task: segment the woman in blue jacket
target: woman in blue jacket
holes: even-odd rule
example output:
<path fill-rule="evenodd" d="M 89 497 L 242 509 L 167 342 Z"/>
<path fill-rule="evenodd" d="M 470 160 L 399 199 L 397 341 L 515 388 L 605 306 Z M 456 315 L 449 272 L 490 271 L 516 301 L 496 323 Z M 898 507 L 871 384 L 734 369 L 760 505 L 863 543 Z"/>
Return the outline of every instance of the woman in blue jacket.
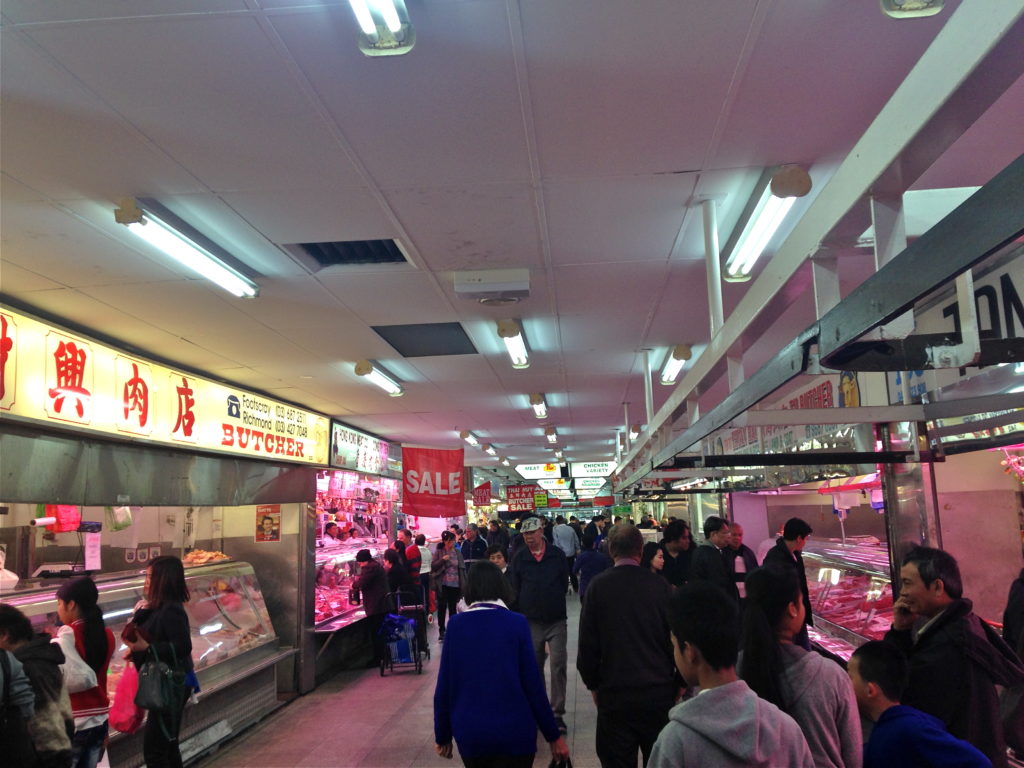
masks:
<path fill-rule="evenodd" d="M 551 746 L 552 758 L 558 762 L 569 757 L 568 747 L 558 728 L 536 663 L 528 624 L 523 616 L 507 609 L 513 595 L 499 568 L 489 561 L 478 561 L 470 567 L 465 591 L 466 611 L 451 618 L 448 625 L 434 697 L 435 741 L 438 754 L 448 759 L 453 756 L 452 739 L 457 743 L 460 755 L 467 768 L 526 768 L 533 764 L 538 726 Z M 473 657 L 480 647 L 487 647 L 496 661 L 486 676 L 463 663 Z"/>

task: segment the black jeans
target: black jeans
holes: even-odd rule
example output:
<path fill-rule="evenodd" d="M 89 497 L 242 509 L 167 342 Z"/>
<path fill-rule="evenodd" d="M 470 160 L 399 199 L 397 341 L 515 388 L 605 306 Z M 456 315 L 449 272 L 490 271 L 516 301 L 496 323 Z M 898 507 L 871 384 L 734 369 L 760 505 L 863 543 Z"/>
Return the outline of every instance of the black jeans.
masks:
<path fill-rule="evenodd" d="M 442 585 L 439 590 L 438 599 L 438 624 L 439 634 L 443 636 L 446 624 L 446 612 L 452 616 L 456 615 L 457 605 L 461 595 L 459 587 L 446 586 Z"/>
<path fill-rule="evenodd" d="M 647 765 L 653 745 L 660 731 L 668 721 L 668 712 L 674 703 L 675 692 L 674 688 L 661 691 L 646 690 L 619 694 L 606 694 L 598 697 L 598 712 L 596 730 L 596 749 L 602 768 L 635 768 L 638 748 L 642 754 L 643 766 Z"/>
<path fill-rule="evenodd" d="M 571 557 L 567 557 L 569 576 L 570 583 L 573 591 L 578 593 L 579 590 L 578 575 L 572 570 L 576 559 L 576 555 Z"/>
<path fill-rule="evenodd" d="M 145 768 L 182 768 L 182 761 L 178 740 L 182 722 L 184 709 L 188 697 L 184 696 L 180 712 L 163 714 L 148 711 L 143 738 L 143 748 Z"/>

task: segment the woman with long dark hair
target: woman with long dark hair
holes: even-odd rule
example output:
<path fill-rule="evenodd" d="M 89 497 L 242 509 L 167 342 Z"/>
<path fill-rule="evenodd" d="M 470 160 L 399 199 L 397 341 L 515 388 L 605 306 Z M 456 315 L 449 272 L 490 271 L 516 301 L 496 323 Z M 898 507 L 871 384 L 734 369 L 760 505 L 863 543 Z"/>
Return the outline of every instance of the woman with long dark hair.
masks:
<path fill-rule="evenodd" d="M 862 739 L 856 699 L 849 677 L 839 664 L 794 643 L 794 638 L 804 625 L 805 607 L 798 577 L 793 571 L 770 566 L 756 569 L 745 578 L 746 594 L 739 675 L 762 698 L 773 703 L 796 720 L 804 733 L 817 768 L 859 768 L 862 764 Z"/>
<path fill-rule="evenodd" d="M 75 731 L 72 741 L 72 768 L 95 768 L 103 752 L 108 734 L 108 716 L 110 704 L 107 693 L 107 672 L 115 645 L 113 633 L 105 626 L 101 610 L 98 606 L 98 589 L 90 577 L 82 577 L 65 583 L 57 591 L 57 614 L 63 625 L 58 632 L 58 639 L 72 643 L 75 651 L 95 673 L 97 685 L 87 690 L 71 693 L 70 697 L 75 725 Z"/>
<path fill-rule="evenodd" d="M 461 758 L 468 768 L 525 768 L 534 764 L 538 725 L 551 747 L 553 761 L 566 761 L 569 756 L 569 750 L 555 720 L 534 655 L 529 626 L 523 615 L 507 610 L 512 597 L 511 587 L 495 563 L 479 560 L 470 567 L 465 594 L 468 610 L 451 618 L 447 642 L 444 646 L 434 695 L 435 747 L 440 756 L 453 757 L 453 740 L 457 744 Z M 494 662 L 486 674 L 465 673 L 465 660 L 474 657 L 480 647 L 486 647 Z"/>
<path fill-rule="evenodd" d="M 641 556 L 640 567 L 649 570 L 658 575 L 664 576 L 663 571 L 665 561 L 663 552 L 660 544 L 656 542 L 646 542 L 643 547 Z"/>
<path fill-rule="evenodd" d="M 152 560 L 147 569 L 144 590 L 145 605 L 137 610 L 122 634 L 122 638 L 131 651 L 131 660 L 139 670 L 149 658 L 156 658 L 187 673 L 193 672 L 192 649 L 189 621 L 183 605 L 189 598 L 182 561 L 175 556 L 161 556 Z M 181 704 L 176 710 L 166 713 L 149 712 L 145 728 L 143 750 L 146 768 L 181 768 L 182 762 L 178 741 L 184 707 L 189 693 L 187 684 L 178 692 Z"/>

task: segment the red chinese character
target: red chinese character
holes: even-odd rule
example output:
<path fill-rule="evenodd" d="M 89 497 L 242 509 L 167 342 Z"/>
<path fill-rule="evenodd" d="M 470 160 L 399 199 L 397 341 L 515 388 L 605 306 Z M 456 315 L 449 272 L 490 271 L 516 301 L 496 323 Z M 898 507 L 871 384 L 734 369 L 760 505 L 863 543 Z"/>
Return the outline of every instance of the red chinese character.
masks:
<path fill-rule="evenodd" d="M 187 383 L 187 379 L 183 377 L 181 386 L 177 387 L 178 403 L 178 410 L 177 417 L 173 432 L 178 432 L 180 429 L 184 435 L 188 437 L 192 437 L 192 432 L 195 421 L 195 416 L 192 411 L 195 401 L 193 397 L 194 391 Z"/>
<path fill-rule="evenodd" d="M 92 394 L 82 386 L 84 378 L 86 359 L 86 352 L 75 343 L 61 341 L 54 356 L 57 374 L 57 387 L 49 389 L 49 396 L 54 399 L 53 407 L 57 414 L 61 412 L 66 396 L 75 398 L 76 411 L 80 419 L 84 416 L 84 403 Z"/>
<path fill-rule="evenodd" d="M 137 364 L 132 362 L 133 377 L 126 382 L 123 391 L 124 418 L 127 419 L 130 411 L 139 411 L 138 422 L 140 427 L 144 427 L 148 419 L 149 402 L 148 397 L 148 387 L 144 379 L 140 376 Z"/>
<path fill-rule="evenodd" d="M 0 315 L 0 400 L 6 395 L 6 366 L 10 350 L 13 348 L 13 339 L 7 336 L 8 326 L 8 322 L 6 316 Z"/>

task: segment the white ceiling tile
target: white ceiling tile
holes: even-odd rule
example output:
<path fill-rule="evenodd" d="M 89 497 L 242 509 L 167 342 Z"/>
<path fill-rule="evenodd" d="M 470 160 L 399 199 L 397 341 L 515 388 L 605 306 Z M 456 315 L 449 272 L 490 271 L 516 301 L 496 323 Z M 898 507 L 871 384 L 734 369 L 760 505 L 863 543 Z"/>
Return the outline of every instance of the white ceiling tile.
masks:
<path fill-rule="evenodd" d="M 535 2 L 524 4 L 523 23 L 541 166 L 545 176 L 593 176 L 681 172 L 701 169 L 755 6 L 749 3 L 716 4 L 712 12 L 701 12 L 691 3 L 669 3 L 652 0 L 603 4 L 598 13 L 588 0 L 555 3 Z M 564 19 L 572 19 L 572 33 L 567 35 Z"/>
<path fill-rule="evenodd" d="M 273 24 L 377 183 L 384 187 L 488 181 L 527 181 L 529 167 L 505 3 L 474 2 L 470 3 L 432 3 L 414 8 L 417 45 L 409 55 L 382 60 L 363 56 L 355 47 L 356 25 L 348 6 L 329 7 L 322 12 L 274 15 Z"/>
<path fill-rule="evenodd" d="M 322 120 L 282 64 L 280 56 L 255 18 L 246 15 L 214 16 L 200 15 L 88 25 L 34 28 L 30 35 L 94 92 L 211 189 L 219 191 L 278 188 L 321 189 L 362 182 Z M 186 82 L 189 98 L 181 97 Z"/>
<path fill-rule="evenodd" d="M 696 174 L 685 173 L 623 178 L 580 179 L 551 181 L 546 184 L 546 198 L 549 210 L 548 224 L 553 262 L 559 265 L 668 259 L 696 181 Z"/>
<path fill-rule="evenodd" d="M 59 22 L 110 18 L 147 17 L 169 14 L 207 14 L 225 11 L 241 11 L 246 9 L 246 0 L 176 0 L 172 5 L 160 0 L 78 0 L 72 4 L 60 0 L 4 0 L 3 15 L 17 23 Z"/>
<path fill-rule="evenodd" d="M 437 285 L 435 276 L 406 266 L 382 264 L 378 271 L 347 270 L 343 268 L 325 269 L 315 276 L 320 283 L 366 325 L 386 325 L 452 322 L 457 320 L 455 313 Z"/>
<path fill-rule="evenodd" d="M 386 190 L 388 201 L 405 228 L 416 233 L 413 243 L 422 261 L 433 270 L 475 270 L 517 267 L 532 267 L 541 263 L 535 203 L 530 187 L 524 184 L 489 184 L 457 187 L 426 187 Z"/>
<path fill-rule="evenodd" d="M 284 244 L 382 239 L 394 238 L 398 234 L 386 211 L 366 187 L 340 187 L 333 189 L 279 189 L 268 191 L 225 192 L 220 197 L 246 221 L 256 223 L 263 236 L 273 243 Z"/>
<path fill-rule="evenodd" d="M 126 123 L 107 106 L 83 89 L 72 74 L 61 68 L 23 36 L 5 30 L 3 37 L 0 89 L 2 93 L 3 141 L 1 146 L 4 172 L 42 195 L 62 200 L 87 198 L 113 201 L 122 196 L 197 191 L 201 188 L 197 180 Z M 110 65 L 125 66 L 120 59 Z"/>

